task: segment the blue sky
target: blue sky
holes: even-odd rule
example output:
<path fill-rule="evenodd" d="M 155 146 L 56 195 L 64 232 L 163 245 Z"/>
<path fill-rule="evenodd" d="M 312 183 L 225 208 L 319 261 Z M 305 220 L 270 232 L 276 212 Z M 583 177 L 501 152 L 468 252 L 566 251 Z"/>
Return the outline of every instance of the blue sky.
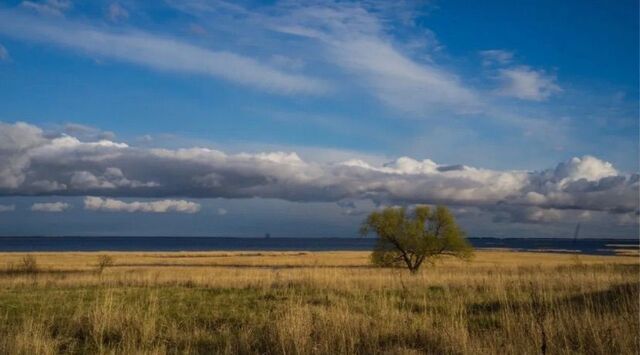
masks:
<path fill-rule="evenodd" d="M 451 206 L 471 236 L 566 236 L 579 221 L 586 235 L 638 237 L 638 5 L 636 1 L 412 2 L 229 2 L 200 0 L 139 2 L 45 0 L 0 2 L 0 176 L 0 234 L 179 235 L 261 235 L 266 230 L 281 236 L 354 236 L 365 213 L 382 206 L 444 203 Z"/>

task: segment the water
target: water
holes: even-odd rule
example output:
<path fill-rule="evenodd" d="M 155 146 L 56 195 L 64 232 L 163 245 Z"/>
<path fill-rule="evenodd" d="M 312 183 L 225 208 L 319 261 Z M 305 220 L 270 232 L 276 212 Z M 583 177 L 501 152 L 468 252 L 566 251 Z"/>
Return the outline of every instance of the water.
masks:
<path fill-rule="evenodd" d="M 43 251 L 214 251 L 218 250 L 241 251 L 249 250 L 276 251 L 317 251 L 350 250 L 354 251 L 371 250 L 375 242 L 374 238 L 243 238 L 221 237 L 64 237 L 0 237 L 0 251 L 38 252 Z M 521 251 L 577 252 L 585 254 L 613 255 L 616 249 L 638 249 L 638 240 L 626 239 L 581 239 L 577 240 L 556 238 L 470 238 L 471 243 L 478 249 L 495 248 L 503 248 Z"/>

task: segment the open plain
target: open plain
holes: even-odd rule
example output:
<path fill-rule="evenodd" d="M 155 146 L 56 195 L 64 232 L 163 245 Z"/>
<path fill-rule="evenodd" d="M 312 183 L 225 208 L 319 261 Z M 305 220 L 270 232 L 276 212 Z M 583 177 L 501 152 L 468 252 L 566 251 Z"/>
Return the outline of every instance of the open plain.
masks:
<path fill-rule="evenodd" d="M 0 353 L 23 354 L 88 353 L 164 354 L 169 353 L 358 354 L 386 353 L 391 354 L 429 353 L 436 354 L 519 354 L 552 353 L 633 354 L 638 352 L 640 263 L 637 256 L 605 256 L 497 251 L 478 251 L 469 262 L 443 258 L 426 266 L 415 276 L 405 270 L 372 267 L 367 252 L 184 252 L 162 253 L 0 253 Z"/>

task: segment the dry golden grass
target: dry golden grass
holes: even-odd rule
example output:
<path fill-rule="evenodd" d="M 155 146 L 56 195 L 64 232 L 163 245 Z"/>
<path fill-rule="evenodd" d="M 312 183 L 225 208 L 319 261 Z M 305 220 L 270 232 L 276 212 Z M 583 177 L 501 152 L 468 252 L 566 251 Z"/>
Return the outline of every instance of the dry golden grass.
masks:
<path fill-rule="evenodd" d="M 443 258 L 433 265 L 426 265 L 418 275 L 412 276 L 406 270 L 373 268 L 369 265 L 368 252 L 216 252 L 147 253 L 32 253 L 37 262 L 36 271 L 23 268 L 25 253 L 0 253 L 0 353 L 22 354 L 75 353 L 146 353 L 150 354 L 183 353 L 363 354 L 383 353 L 520 354 L 542 352 L 544 346 L 548 353 L 634 354 L 638 352 L 640 263 L 637 257 L 479 251 L 471 262 Z M 114 263 L 100 271 L 101 255 L 108 255 Z"/>

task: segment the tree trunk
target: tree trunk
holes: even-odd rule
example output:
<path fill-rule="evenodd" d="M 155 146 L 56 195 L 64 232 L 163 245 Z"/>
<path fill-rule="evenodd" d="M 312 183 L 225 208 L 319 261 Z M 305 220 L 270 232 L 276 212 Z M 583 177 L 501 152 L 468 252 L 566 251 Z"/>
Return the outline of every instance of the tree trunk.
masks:
<path fill-rule="evenodd" d="M 419 265 L 411 265 L 409 264 L 408 266 L 409 270 L 412 275 L 416 275 L 419 269 Z"/>
<path fill-rule="evenodd" d="M 425 258 L 424 256 L 422 257 L 418 257 L 415 262 L 415 263 L 412 264 L 410 260 L 410 258 L 407 262 L 407 266 L 410 271 L 411 274 L 413 275 L 417 274 L 419 269 Z"/>

